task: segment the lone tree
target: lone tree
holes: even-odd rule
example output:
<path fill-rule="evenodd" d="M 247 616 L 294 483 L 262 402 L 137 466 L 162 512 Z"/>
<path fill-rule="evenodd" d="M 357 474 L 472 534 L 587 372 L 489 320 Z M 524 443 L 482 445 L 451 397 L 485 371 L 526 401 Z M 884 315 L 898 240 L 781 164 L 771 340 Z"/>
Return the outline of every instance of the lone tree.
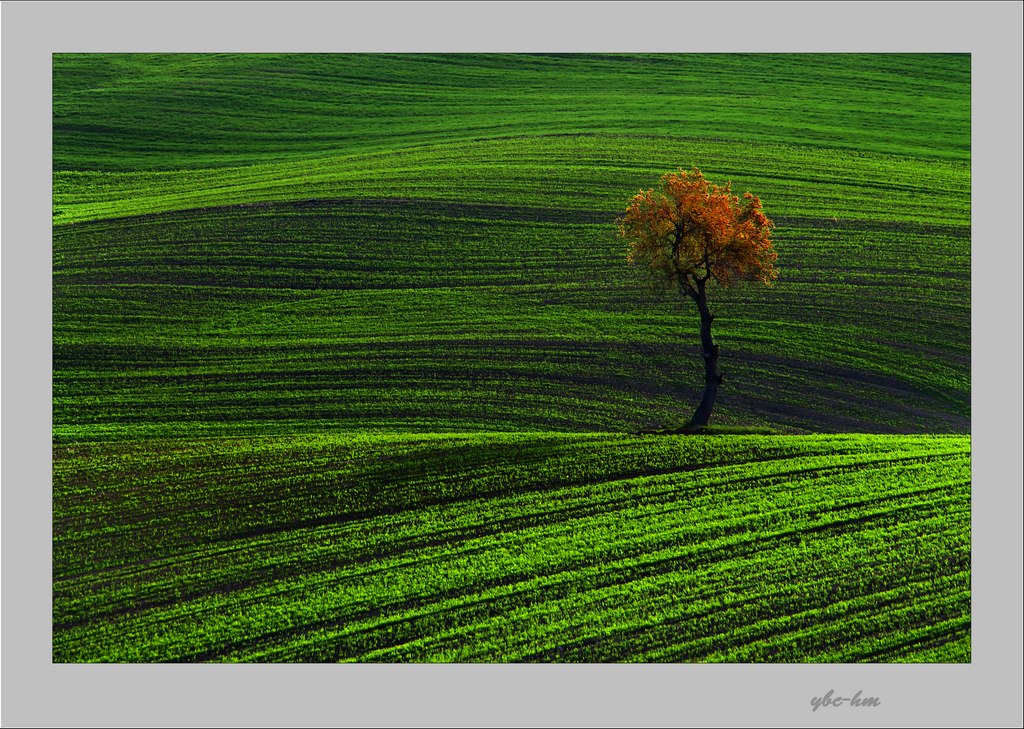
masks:
<path fill-rule="evenodd" d="M 719 347 L 713 342 L 711 330 L 714 317 L 709 308 L 707 294 L 711 283 L 726 287 L 740 281 L 757 281 L 769 286 L 778 274 L 773 264 L 777 257 L 771 242 L 772 221 L 762 212 L 760 199 L 748 192 L 741 199 L 731 194 L 731 182 L 723 188 L 708 182 L 697 168 L 662 175 L 662 189 L 642 191 L 633 197 L 619 221 L 619 234 L 629 242 L 628 261 L 633 264 L 644 264 L 669 287 L 676 288 L 695 302 L 700 316 L 700 335 L 704 358 L 705 384 L 701 401 L 684 430 L 693 430 L 708 424 L 718 390 L 723 380 L 719 367 Z"/>

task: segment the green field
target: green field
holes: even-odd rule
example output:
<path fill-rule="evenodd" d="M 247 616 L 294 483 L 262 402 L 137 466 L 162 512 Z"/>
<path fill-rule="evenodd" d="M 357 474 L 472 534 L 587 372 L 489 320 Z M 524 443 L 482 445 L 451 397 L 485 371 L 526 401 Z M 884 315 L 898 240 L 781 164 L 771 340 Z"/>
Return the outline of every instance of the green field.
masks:
<path fill-rule="evenodd" d="M 423 661 L 847 661 L 962 660 L 970 651 L 969 441 L 963 436 L 711 436 L 700 438 L 505 433 L 484 435 L 340 435 L 104 443 L 57 452 L 54 559 L 54 653 L 60 660 Z"/>
<path fill-rule="evenodd" d="M 970 661 L 971 188 L 969 55 L 165 55 L 58 55 L 53 56 L 53 658 L 65 661 Z M 780 276 L 775 286 L 712 292 L 725 381 L 712 423 L 781 435 L 637 436 L 639 430 L 677 426 L 690 416 L 703 384 L 696 308 L 629 267 L 614 224 L 630 197 L 669 170 L 690 167 L 759 195 L 774 222 Z"/>

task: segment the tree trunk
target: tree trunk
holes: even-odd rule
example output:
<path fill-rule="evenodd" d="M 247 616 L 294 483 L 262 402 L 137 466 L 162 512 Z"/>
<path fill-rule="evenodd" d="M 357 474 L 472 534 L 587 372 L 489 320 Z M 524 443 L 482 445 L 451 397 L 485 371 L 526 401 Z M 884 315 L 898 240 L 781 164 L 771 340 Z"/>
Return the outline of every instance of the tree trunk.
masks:
<path fill-rule="evenodd" d="M 709 310 L 704 286 L 700 286 L 696 291 L 695 299 L 700 315 L 700 332 L 704 363 L 705 383 L 701 401 L 686 427 L 688 429 L 694 429 L 708 425 L 717 394 L 723 379 L 718 367 L 719 357 L 719 347 L 712 341 L 711 328 L 714 317 Z"/>

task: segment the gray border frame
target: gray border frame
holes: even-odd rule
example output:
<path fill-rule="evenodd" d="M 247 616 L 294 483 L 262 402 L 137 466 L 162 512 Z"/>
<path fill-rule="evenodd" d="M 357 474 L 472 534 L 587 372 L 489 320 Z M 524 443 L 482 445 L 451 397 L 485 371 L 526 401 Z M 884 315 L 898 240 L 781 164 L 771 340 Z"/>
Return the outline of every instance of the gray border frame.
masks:
<path fill-rule="evenodd" d="M 710 3 L 655 2 L 317 3 L 297 2 L 3 3 L 2 49 L 3 151 L 3 341 L 7 346 L 3 443 L 2 583 L 4 590 L 3 724 L 13 726 L 858 726 L 1022 726 L 1021 319 L 1022 4 L 1018 2 Z M 359 52 L 363 51 L 646 52 L 968 52 L 972 54 L 973 180 L 972 288 L 973 404 L 973 663 L 959 666 L 764 666 L 723 665 L 567 666 L 64 666 L 50 663 L 50 566 L 51 284 L 50 209 L 51 95 L 50 53 L 77 51 Z M 810 711 L 809 700 L 829 689 L 881 697 L 881 707 Z"/>

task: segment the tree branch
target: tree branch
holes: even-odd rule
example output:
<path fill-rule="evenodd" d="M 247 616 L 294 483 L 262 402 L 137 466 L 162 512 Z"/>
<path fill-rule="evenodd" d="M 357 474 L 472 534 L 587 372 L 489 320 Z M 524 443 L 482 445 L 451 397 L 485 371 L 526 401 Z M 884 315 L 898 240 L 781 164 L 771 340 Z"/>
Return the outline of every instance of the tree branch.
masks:
<path fill-rule="evenodd" d="M 699 266 L 704 269 L 704 275 L 701 279 L 702 283 L 706 284 L 708 280 L 712 277 L 711 260 L 711 256 L 712 252 L 709 246 L 706 234 L 703 238 L 703 257 Z"/>
<path fill-rule="evenodd" d="M 690 283 L 689 274 L 685 273 L 681 274 L 680 283 L 681 287 L 685 293 L 696 300 L 698 296 L 698 292 L 693 284 Z"/>

